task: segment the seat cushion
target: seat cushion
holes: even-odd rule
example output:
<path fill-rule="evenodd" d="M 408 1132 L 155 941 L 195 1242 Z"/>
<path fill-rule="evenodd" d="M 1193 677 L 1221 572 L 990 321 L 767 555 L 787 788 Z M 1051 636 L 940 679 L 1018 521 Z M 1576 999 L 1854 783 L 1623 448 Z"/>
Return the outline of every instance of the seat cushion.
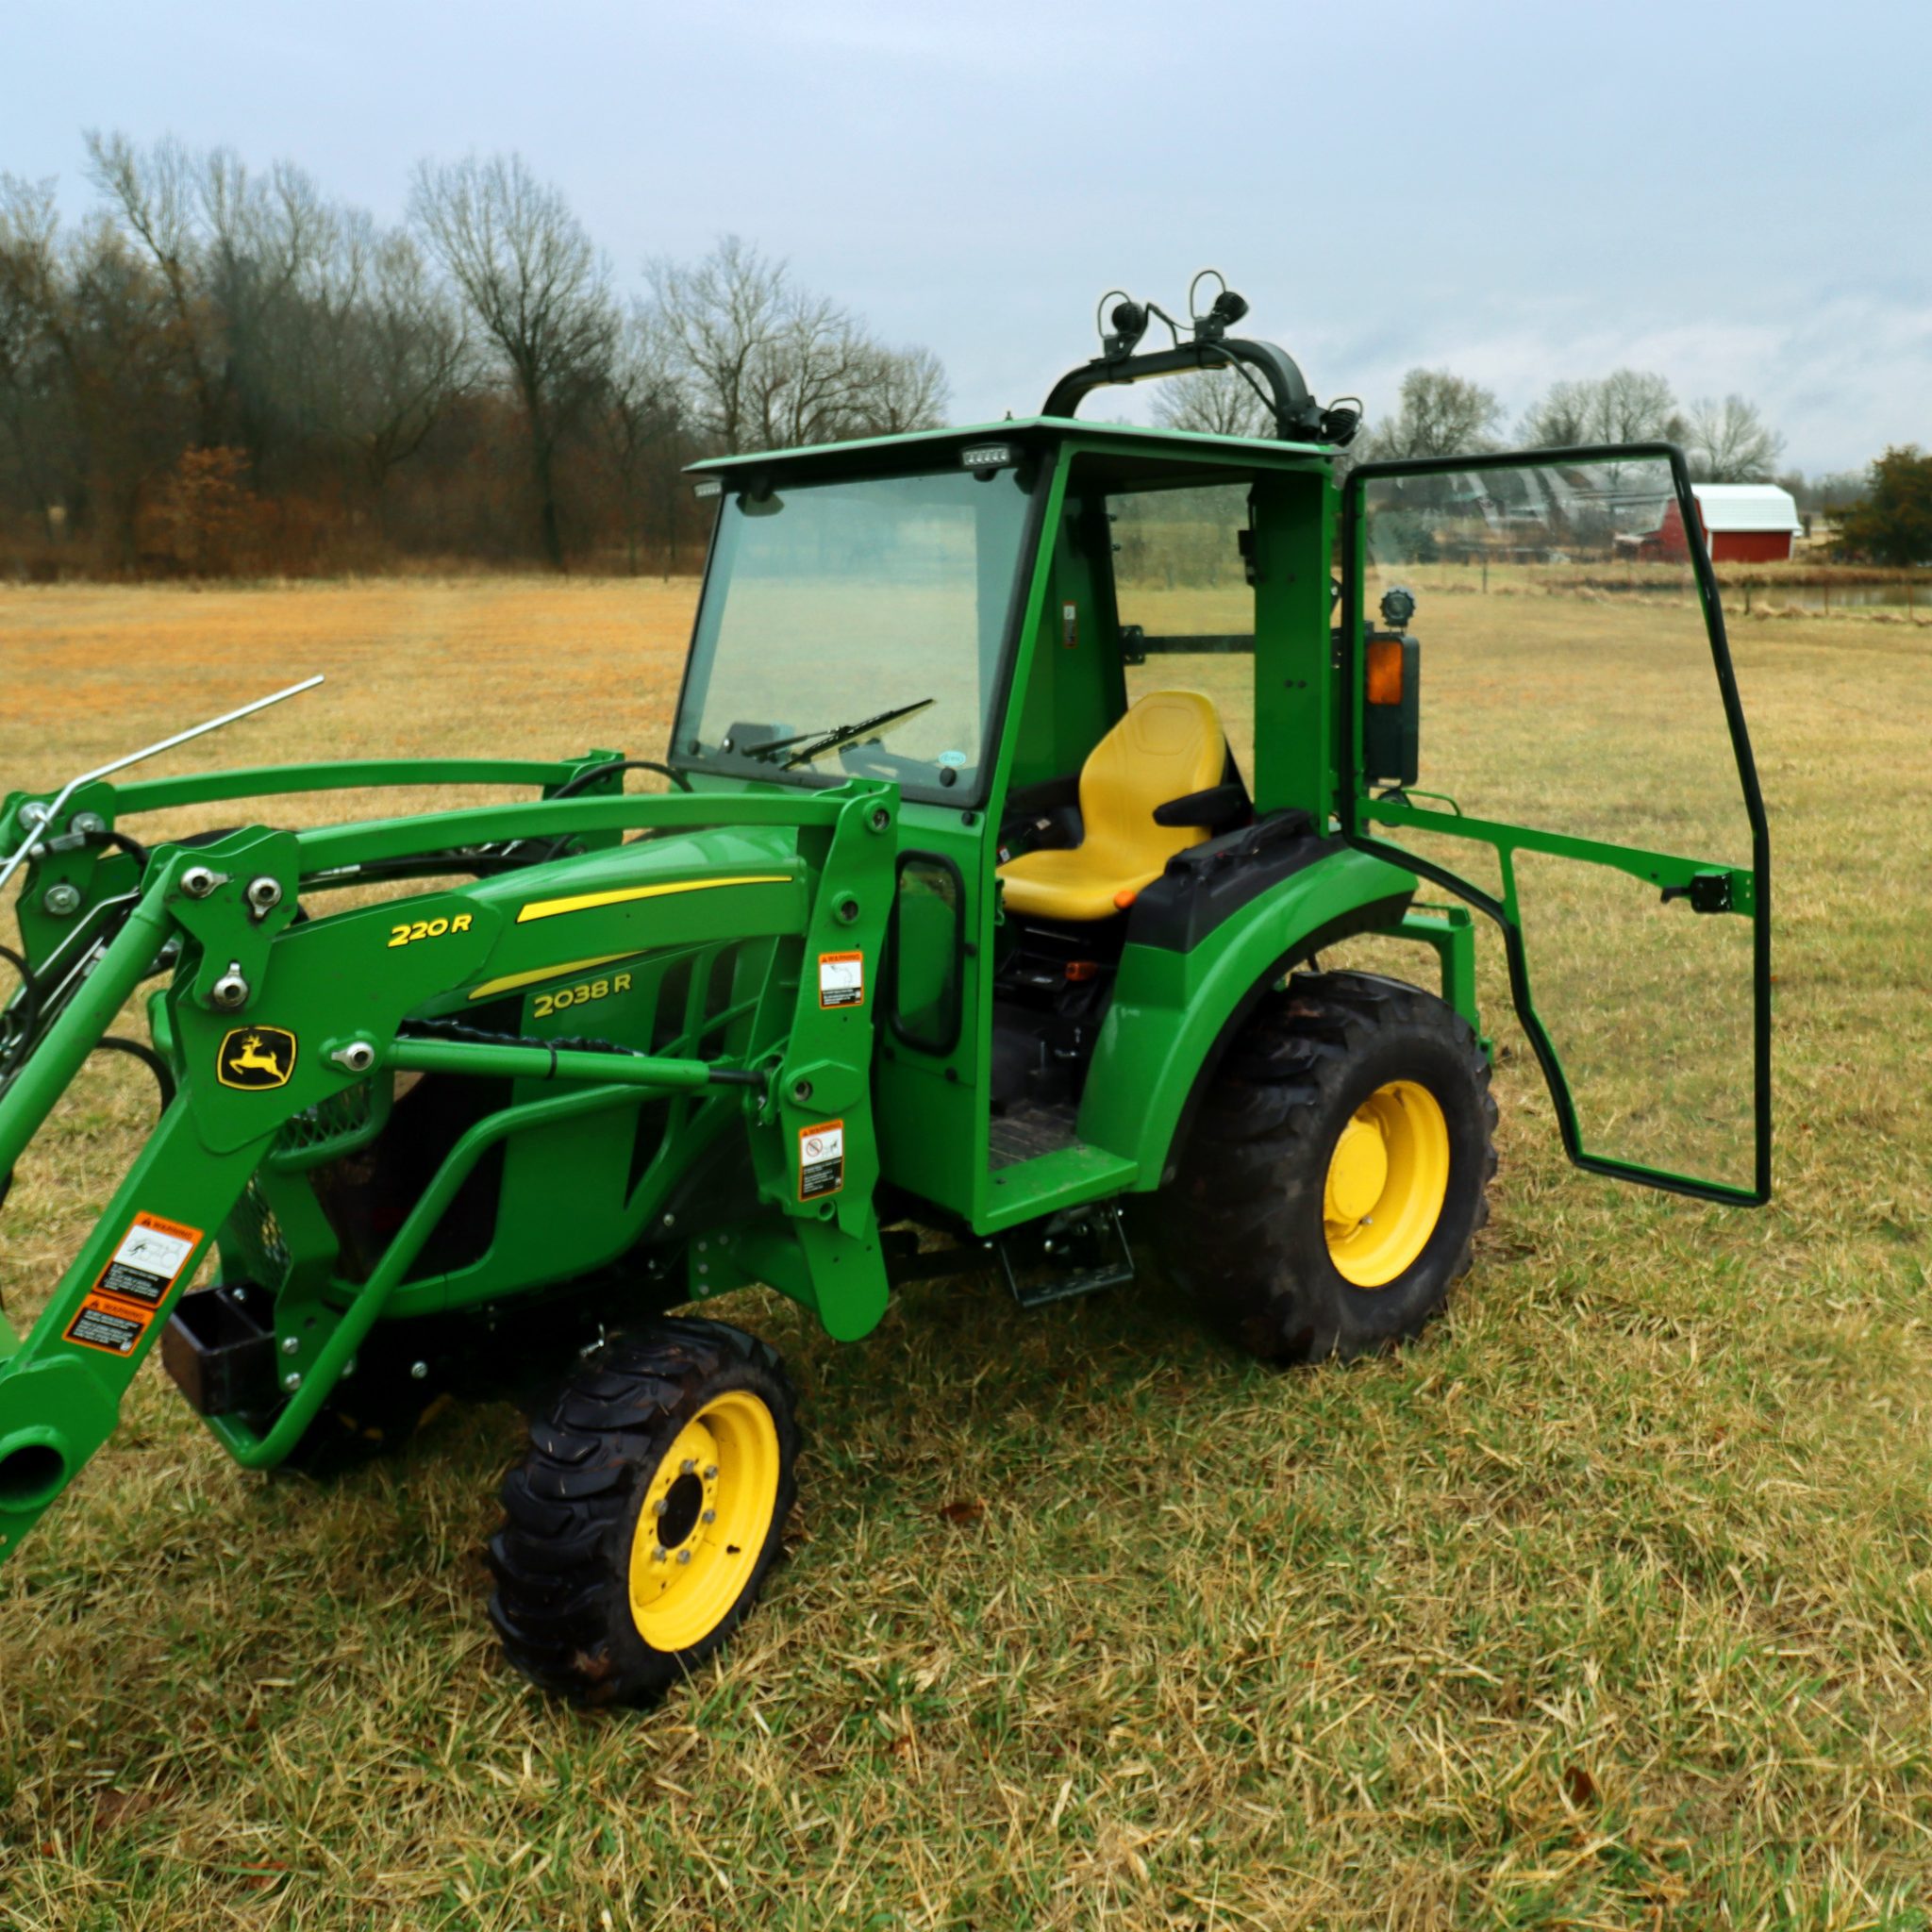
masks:
<path fill-rule="evenodd" d="M 1160 875 L 1170 857 L 1208 837 L 1205 826 L 1159 826 L 1152 815 L 1160 806 L 1220 783 L 1227 761 L 1225 741 L 1212 701 L 1192 690 L 1151 692 L 1137 702 L 1096 746 L 1082 770 L 1079 789 L 1083 836 L 1078 847 L 1026 853 L 1000 867 L 1007 905 L 1024 915 L 1087 922 L 1110 917 L 1127 898 Z"/>
<path fill-rule="evenodd" d="M 1120 908 L 1119 896 L 1127 892 L 1135 893 L 1160 875 L 1165 864 L 1130 874 L 1121 874 L 1110 868 L 1095 869 L 1085 845 L 1070 849 L 1049 849 L 1024 855 L 1000 868 L 1006 907 L 1020 914 L 1067 921 L 1091 921 L 1112 917 Z"/>

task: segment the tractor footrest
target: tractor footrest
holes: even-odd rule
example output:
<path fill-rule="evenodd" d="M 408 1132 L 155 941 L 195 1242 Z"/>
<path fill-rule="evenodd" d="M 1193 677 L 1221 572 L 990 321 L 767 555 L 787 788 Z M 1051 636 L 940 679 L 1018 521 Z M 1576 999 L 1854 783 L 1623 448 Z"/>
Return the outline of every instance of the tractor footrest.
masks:
<path fill-rule="evenodd" d="M 996 1245 L 1010 1291 L 1020 1307 L 1029 1308 L 1125 1284 L 1134 1278 L 1136 1271 L 1118 1206 L 1110 1202 L 1069 1210 L 1017 1227 L 997 1238 Z"/>
<path fill-rule="evenodd" d="M 258 1323 L 247 1305 L 249 1284 L 221 1284 L 183 1295 L 163 1333 L 160 1349 L 163 1367 L 194 1410 L 204 1416 L 258 1413 L 273 1408 L 277 1399 L 274 1334 Z"/>

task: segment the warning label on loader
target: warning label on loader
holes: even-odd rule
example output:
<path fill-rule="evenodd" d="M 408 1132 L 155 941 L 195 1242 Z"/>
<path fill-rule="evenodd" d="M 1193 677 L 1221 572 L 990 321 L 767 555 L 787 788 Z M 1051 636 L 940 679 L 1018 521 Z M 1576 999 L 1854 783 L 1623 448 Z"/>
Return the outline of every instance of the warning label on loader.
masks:
<path fill-rule="evenodd" d="M 124 1357 L 131 1353 L 141 1340 L 153 1318 L 152 1311 L 126 1308 L 90 1294 L 64 1335 L 66 1340 Z"/>
<path fill-rule="evenodd" d="M 844 1163 L 842 1121 L 833 1121 L 799 1130 L 799 1200 L 808 1201 L 841 1191 L 843 1185 Z"/>
<path fill-rule="evenodd" d="M 864 998 L 863 955 L 860 951 L 823 953 L 819 957 L 820 1003 L 822 1009 L 861 1006 Z"/>
<path fill-rule="evenodd" d="M 67 1341 L 124 1357 L 132 1353 L 158 1314 L 159 1307 L 179 1279 L 203 1237 L 201 1231 L 151 1214 L 138 1213 L 64 1334 Z"/>
<path fill-rule="evenodd" d="M 155 1306 L 166 1297 L 201 1239 L 201 1231 L 145 1213 L 138 1214 L 96 1284 L 93 1291 Z"/>

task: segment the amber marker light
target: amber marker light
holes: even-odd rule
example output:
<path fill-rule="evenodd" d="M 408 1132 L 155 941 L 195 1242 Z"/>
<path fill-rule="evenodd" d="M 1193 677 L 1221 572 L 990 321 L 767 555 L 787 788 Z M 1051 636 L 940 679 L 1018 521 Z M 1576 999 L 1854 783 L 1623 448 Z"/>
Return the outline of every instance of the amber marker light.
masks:
<path fill-rule="evenodd" d="M 1367 648 L 1366 675 L 1366 695 L 1368 704 L 1381 706 L 1400 705 L 1403 695 L 1403 643 L 1399 638 L 1370 640 Z"/>

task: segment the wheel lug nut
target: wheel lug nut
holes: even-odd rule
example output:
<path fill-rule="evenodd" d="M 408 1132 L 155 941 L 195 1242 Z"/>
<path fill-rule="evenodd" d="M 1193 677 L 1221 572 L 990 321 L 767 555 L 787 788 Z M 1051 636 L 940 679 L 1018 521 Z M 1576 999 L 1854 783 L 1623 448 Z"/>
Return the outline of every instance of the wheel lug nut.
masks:
<path fill-rule="evenodd" d="M 677 1555 L 677 1562 L 682 1565 L 688 1565 L 691 1559 L 691 1550 L 682 1548 Z"/>
<path fill-rule="evenodd" d="M 655 1517 L 660 1518 L 666 1514 L 668 1507 L 667 1501 L 660 1499 L 652 1504 L 652 1512 Z"/>
<path fill-rule="evenodd" d="M 667 1559 L 668 1552 L 661 1545 L 652 1550 L 652 1561 L 662 1562 Z"/>
<path fill-rule="evenodd" d="M 703 1479 L 708 1482 L 716 1481 L 719 1472 L 717 1465 L 713 1464 L 706 1467 L 703 1472 Z"/>
<path fill-rule="evenodd" d="M 715 1509 L 708 1508 L 702 1512 L 701 1521 L 708 1524 L 715 1523 L 717 1513 Z"/>
<path fill-rule="evenodd" d="M 680 1473 L 686 1474 L 692 1474 L 697 1467 L 693 1459 L 687 1458 L 680 1463 Z"/>

